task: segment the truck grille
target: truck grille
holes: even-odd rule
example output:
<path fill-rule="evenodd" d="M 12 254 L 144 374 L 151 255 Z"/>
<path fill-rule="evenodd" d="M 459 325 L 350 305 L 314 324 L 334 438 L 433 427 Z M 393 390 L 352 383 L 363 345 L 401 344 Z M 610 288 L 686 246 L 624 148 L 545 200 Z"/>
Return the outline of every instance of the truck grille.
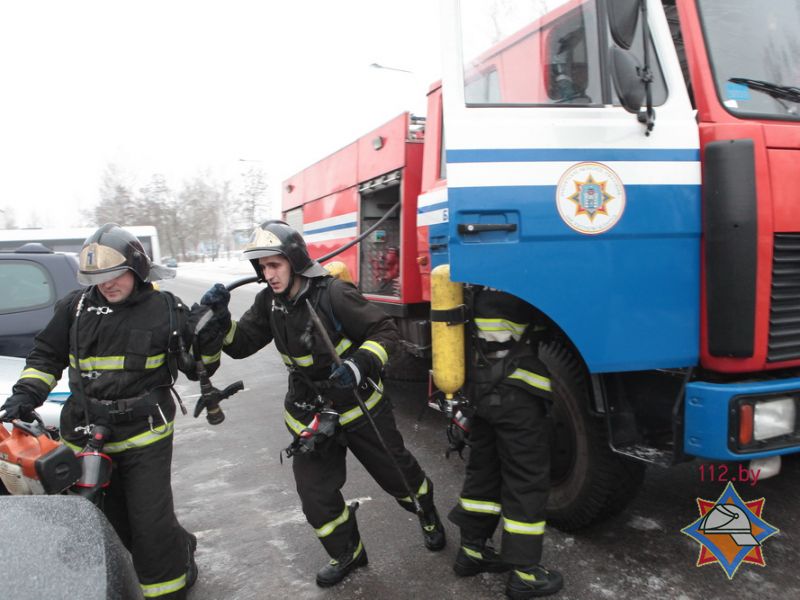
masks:
<path fill-rule="evenodd" d="M 767 359 L 770 363 L 800 358 L 800 233 L 789 233 L 787 234 L 775 234 L 772 276 L 771 303 L 769 326 L 769 337 Z"/>

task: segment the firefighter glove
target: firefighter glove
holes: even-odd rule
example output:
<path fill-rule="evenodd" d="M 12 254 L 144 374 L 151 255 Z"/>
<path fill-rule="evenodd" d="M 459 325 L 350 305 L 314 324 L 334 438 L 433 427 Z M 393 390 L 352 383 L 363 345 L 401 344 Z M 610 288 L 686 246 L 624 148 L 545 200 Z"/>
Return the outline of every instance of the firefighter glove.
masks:
<path fill-rule="evenodd" d="M 4 420 L 20 419 L 24 421 L 34 421 L 33 411 L 35 410 L 36 406 L 35 402 L 29 397 L 23 394 L 14 394 L 5 401 L 0 410 L 5 411 Z"/>
<path fill-rule="evenodd" d="M 216 283 L 214 286 L 205 292 L 201 299 L 200 305 L 209 307 L 213 312 L 213 316 L 211 322 L 215 325 L 217 329 L 224 329 L 223 335 L 230 326 L 231 320 L 231 316 L 228 307 L 230 296 L 230 292 L 222 283 Z"/>
<path fill-rule="evenodd" d="M 208 351 L 212 348 L 219 349 L 222 345 L 222 340 L 229 330 L 231 326 L 231 317 L 227 307 L 223 307 L 222 312 L 214 312 L 212 317 L 199 331 L 195 331 L 198 323 L 210 309 L 208 306 L 195 303 L 191 309 L 187 323 L 189 331 L 189 343 L 192 344 L 192 336 L 196 333 L 198 342 L 200 347 L 204 352 Z"/>
<path fill-rule="evenodd" d="M 356 388 L 361 384 L 362 376 L 361 370 L 354 359 L 349 358 L 338 365 L 332 365 L 332 371 L 329 378 L 335 387 L 343 389 L 352 389 Z"/>
<path fill-rule="evenodd" d="M 230 299 L 230 292 L 223 283 L 217 283 L 204 293 L 200 301 L 201 304 L 209 307 L 216 313 L 223 311 L 227 311 L 228 304 Z"/>

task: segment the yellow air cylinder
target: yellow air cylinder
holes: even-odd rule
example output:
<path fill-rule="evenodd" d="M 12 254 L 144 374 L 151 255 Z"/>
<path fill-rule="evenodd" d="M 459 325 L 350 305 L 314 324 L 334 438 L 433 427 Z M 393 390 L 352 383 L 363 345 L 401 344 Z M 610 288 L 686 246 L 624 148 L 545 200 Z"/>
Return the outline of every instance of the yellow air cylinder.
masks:
<path fill-rule="evenodd" d="M 341 261 L 334 261 L 324 265 L 325 269 L 335 278 L 341 279 L 349 283 L 354 283 L 351 275 L 345 263 Z"/>
<path fill-rule="evenodd" d="M 436 266 L 431 272 L 432 350 L 433 379 L 438 389 L 445 393 L 446 399 L 452 399 L 454 394 L 465 384 L 465 341 L 463 324 L 448 324 L 447 320 L 436 315 L 435 311 L 450 310 L 464 304 L 462 284 L 451 281 L 449 264 Z"/>

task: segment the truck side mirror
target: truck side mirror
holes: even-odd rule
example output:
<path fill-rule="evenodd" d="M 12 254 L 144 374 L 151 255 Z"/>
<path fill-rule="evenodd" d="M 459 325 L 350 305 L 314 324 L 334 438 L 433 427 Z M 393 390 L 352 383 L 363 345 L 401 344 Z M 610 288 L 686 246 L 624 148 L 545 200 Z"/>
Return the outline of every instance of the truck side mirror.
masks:
<path fill-rule="evenodd" d="M 607 4 L 609 25 L 611 33 L 615 43 L 622 48 L 627 50 L 631 47 L 638 22 L 641 0 L 614 0 Z"/>
<path fill-rule="evenodd" d="M 611 59 L 612 75 L 615 89 L 624 109 L 631 113 L 637 113 L 641 111 L 645 96 L 645 86 L 641 74 L 641 66 L 636 58 L 629 52 L 613 46 Z"/>

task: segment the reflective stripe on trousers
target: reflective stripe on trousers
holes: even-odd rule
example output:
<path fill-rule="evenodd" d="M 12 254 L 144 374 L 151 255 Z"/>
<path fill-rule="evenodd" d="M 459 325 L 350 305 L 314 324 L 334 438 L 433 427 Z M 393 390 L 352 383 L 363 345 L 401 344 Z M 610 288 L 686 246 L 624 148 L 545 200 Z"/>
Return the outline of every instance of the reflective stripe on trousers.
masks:
<path fill-rule="evenodd" d="M 176 592 L 182 589 L 186 586 L 186 573 L 172 580 L 153 584 L 140 584 L 143 594 L 145 598 L 155 598 Z"/>
<path fill-rule="evenodd" d="M 349 508 L 346 504 L 343 512 L 336 518 L 320 527 L 315 529 L 316 537 L 322 538 L 326 537 L 332 533 L 340 525 L 348 521 L 350 514 Z"/>

